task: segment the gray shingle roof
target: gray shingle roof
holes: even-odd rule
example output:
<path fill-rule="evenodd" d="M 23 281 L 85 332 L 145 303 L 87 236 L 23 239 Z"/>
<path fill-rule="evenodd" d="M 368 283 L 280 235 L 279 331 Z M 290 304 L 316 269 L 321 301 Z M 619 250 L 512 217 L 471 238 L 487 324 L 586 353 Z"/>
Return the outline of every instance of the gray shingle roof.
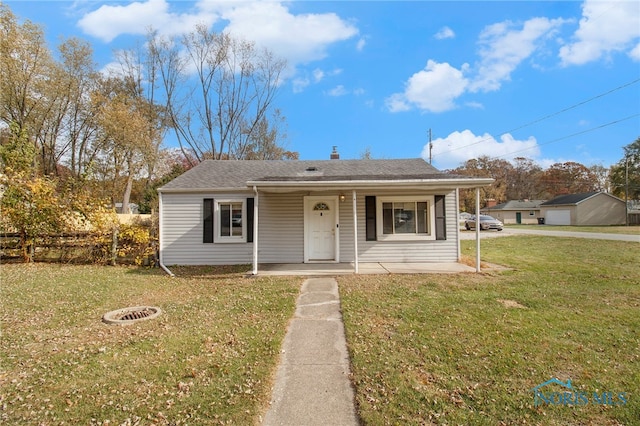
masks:
<path fill-rule="evenodd" d="M 429 179 L 435 180 L 458 179 L 469 179 L 469 177 L 452 175 L 441 172 L 420 158 L 414 159 L 364 160 L 303 160 L 299 161 L 289 160 L 230 160 L 224 161 L 206 160 L 163 186 L 160 190 L 190 190 L 222 188 L 227 189 L 247 189 L 247 182 L 310 182 L 361 181 Z"/>
<path fill-rule="evenodd" d="M 562 195 L 554 198 L 542 204 L 543 206 L 560 205 L 574 205 L 579 203 L 599 193 L 598 191 L 593 191 L 591 192 L 582 193 L 576 194 L 572 194 Z"/>

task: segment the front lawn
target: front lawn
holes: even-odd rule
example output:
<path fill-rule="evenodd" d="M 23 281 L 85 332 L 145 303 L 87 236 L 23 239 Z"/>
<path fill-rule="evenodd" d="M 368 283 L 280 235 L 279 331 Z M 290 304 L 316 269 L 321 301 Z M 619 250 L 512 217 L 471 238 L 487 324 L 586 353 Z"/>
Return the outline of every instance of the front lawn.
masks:
<path fill-rule="evenodd" d="M 529 229 L 538 230 L 559 231 L 582 232 L 600 233 L 619 234 L 640 235 L 640 226 L 635 225 L 631 226 L 573 226 L 551 225 L 522 225 L 510 224 L 505 226 L 509 229 Z"/>
<path fill-rule="evenodd" d="M 199 268 L 175 269 L 181 277 L 171 278 L 157 270 L 117 267 L 73 266 L 42 264 L 2 265 L 0 321 L 2 326 L 0 345 L 0 424 L 49 425 L 67 424 L 90 425 L 160 425 L 253 424 L 264 410 L 270 398 L 270 389 L 287 323 L 292 316 L 301 282 L 300 277 L 245 278 L 233 269 Z M 160 317 L 128 326 L 106 325 L 101 322 L 102 315 L 110 310 L 141 305 L 159 306 L 164 312 Z"/>
<path fill-rule="evenodd" d="M 512 270 L 500 273 L 447 275 L 339 276 L 342 305 L 359 411 L 365 424 L 431 424 L 474 425 L 480 424 L 601 425 L 638 424 L 640 409 L 640 273 L 638 266 L 639 251 L 637 243 L 530 236 L 513 236 L 482 241 L 483 261 L 510 266 Z M 565 382 L 571 379 L 572 391 L 555 383 L 540 389 L 555 403 L 543 401 L 536 407 L 532 389 L 553 378 Z M 463 255 L 474 256 L 474 241 L 463 241 Z"/>

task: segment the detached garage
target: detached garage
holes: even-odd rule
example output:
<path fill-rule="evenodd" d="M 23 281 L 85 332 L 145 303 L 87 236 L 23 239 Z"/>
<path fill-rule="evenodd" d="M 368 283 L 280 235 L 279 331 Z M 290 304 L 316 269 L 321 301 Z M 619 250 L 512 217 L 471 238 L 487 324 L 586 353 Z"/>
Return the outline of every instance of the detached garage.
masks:
<path fill-rule="evenodd" d="M 545 224 L 552 225 L 572 225 L 585 226 L 590 225 L 594 226 L 599 225 L 625 225 L 626 207 L 624 201 L 616 197 L 606 193 L 600 192 L 589 192 L 587 193 L 562 195 L 541 204 L 540 207 L 540 214 L 545 220 Z"/>

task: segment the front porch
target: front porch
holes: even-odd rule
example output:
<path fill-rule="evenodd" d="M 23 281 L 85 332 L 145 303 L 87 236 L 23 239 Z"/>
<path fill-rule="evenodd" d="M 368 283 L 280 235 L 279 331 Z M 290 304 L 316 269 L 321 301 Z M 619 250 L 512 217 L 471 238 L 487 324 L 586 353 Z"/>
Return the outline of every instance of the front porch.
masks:
<path fill-rule="evenodd" d="M 476 269 L 467 265 L 460 263 L 390 263 L 386 262 L 366 263 L 359 262 L 358 267 L 358 274 L 417 274 L 440 273 L 449 273 L 476 272 Z M 354 274 L 354 263 L 297 263 L 295 264 L 260 264 L 258 271 L 257 276 L 289 275 L 304 276 L 330 276 Z"/>

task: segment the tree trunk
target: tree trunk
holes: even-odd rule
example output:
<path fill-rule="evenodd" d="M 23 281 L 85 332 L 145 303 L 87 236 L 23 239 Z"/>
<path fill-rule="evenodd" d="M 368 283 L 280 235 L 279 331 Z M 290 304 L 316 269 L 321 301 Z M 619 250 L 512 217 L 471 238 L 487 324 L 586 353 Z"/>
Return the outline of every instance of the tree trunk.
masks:
<path fill-rule="evenodd" d="M 129 204 L 131 192 L 132 192 L 133 176 L 131 169 L 131 165 L 129 165 L 128 169 L 128 175 L 125 190 L 122 201 L 122 209 L 121 213 L 126 214 L 130 214 L 131 210 Z"/>
<path fill-rule="evenodd" d="M 112 235 L 111 256 L 111 260 L 110 262 L 112 266 L 116 266 L 117 258 L 118 238 L 119 232 L 118 227 L 114 227 L 113 230 Z"/>

